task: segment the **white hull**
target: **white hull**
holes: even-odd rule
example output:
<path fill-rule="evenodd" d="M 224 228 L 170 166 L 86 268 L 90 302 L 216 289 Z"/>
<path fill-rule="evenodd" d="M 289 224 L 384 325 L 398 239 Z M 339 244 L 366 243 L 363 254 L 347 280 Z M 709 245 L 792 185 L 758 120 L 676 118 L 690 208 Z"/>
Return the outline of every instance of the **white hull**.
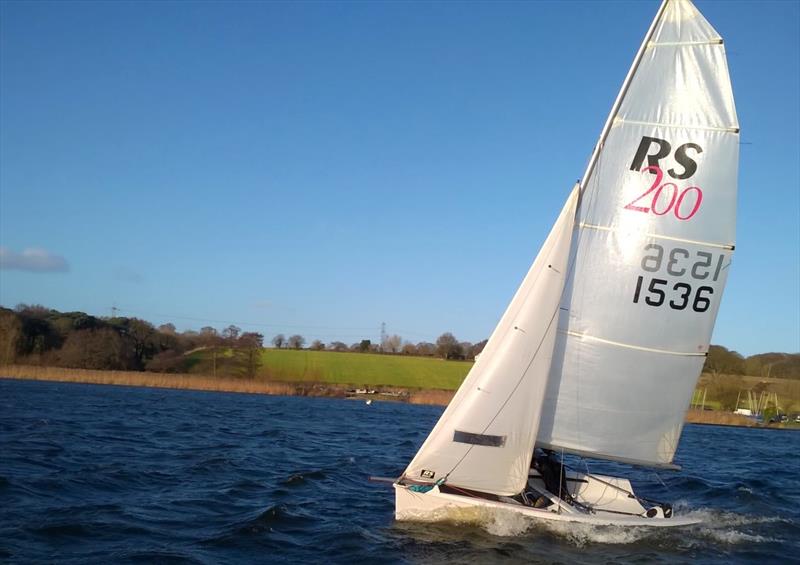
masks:
<path fill-rule="evenodd" d="M 665 518 L 662 511 L 652 518 L 644 515 L 647 510 L 636 499 L 629 496 L 630 484 L 627 480 L 612 477 L 567 473 L 571 481 L 570 493 L 578 501 L 593 507 L 593 513 L 560 502 L 557 497 L 549 497 L 555 503 L 547 508 L 537 508 L 519 503 L 511 499 L 495 500 L 450 492 L 442 492 L 437 485 L 425 493 L 412 491 L 405 485 L 395 483 L 396 507 L 395 516 L 398 521 L 434 521 L 481 522 L 486 519 L 487 513 L 498 512 L 512 512 L 534 519 L 600 525 L 656 527 L 677 527 L 700 523 L 698 519 L 686 517 L 675 517 Z M 533 475 L 528 486 L 541 492 L 542 482 Z M 636 515 L 620 514 L 616 512 L 628 512 Z"/>

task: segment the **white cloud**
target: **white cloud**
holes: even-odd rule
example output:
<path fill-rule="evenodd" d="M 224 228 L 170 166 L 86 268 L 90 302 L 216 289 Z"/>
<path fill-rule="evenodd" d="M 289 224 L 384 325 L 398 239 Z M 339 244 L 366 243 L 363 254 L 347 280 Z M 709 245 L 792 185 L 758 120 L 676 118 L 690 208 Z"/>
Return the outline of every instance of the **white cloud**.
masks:
<path fill-rule="evenodd" d="M 69 271 L 69 265 L 64 258 L 40 248 L 26 248 L 20 253 L 15 252 L 3 246 L 0 246 L 0 270 L 18 270 L 32 272 L 65 272 Z"/>

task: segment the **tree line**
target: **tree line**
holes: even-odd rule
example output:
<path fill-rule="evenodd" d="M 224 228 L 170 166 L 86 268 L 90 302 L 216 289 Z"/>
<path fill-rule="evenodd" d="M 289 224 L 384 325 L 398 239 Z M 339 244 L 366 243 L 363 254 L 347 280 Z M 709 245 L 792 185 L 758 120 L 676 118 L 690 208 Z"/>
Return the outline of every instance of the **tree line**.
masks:
<path fill-rule="evenodd" d="M 210 326 L 179 332 L 173 324 L 167 323 L 157 327 L 147 321 L 133 317 L 97 317 L 81 312 L 61 312 L 38 305 L 22 305 L 13 310 L 0 307 L 0 364 L 19 363 L 89 369 L 170 372 L 200 372 L 217 375 L 255 376 L 261 364 L 261 353 L 264 346 L 264 335 L 256 332 L 245 332 L 233 324 L 219 330 Z M 451 332 L 445 332 L 434 343 L 423 341 L 414 344 L 398 335 L 388 335 L 379 344 L 365 338 L 350 345 L 337 340 L 326 344 L 319 340 L 312 341 L 307 349 L 321 351 L 350 352 L 437 357 L 447 360 L 472 360 L 483 350 L 488 340 L 473 343 L 458 340 Z M 800 378 L 800 353 L 766 353 L 745 357 L 722 346 L 711 345 L 703 371 L 715 375 L 750 375 L 768 378 Z M 276 334 L 270 342 L 277 349 L 306 349 L 306 340 L 301 334 Z M 200 349 L 206 350 L 207 354 L 194 356 L 188 354 Z"/>
<path fill-rule="evenodd" d="M 148 321 L 131 317 L 97 317 L 81 312 L 61 312 L 38 305 L 22 305 L 12 310 L 0 306 L 0 364 L 17 363 L 87 369 L 167 372 L 188 372 L 203 361 L 185 354 L 203 348 L 211 348 L 209 373 L 254 376 L 260 366 L 264 335 L 254 332 L 243 332 L 233 324 L 220 331 L 208 325 L 196 331 L 178 332 L 173 324 L 169 323 L 156 327 Z"/>
<path fill-rule="evenodd" d="M 485 347 L 487 339 L 474 344 L 466 341 L 459 341 L 451 332 L 445 332 L 433 343 L 423 341 L 415 344 L 405 340 L 399 335 L 386 336 L 380 343 L 374 343 L 369 339 L 364 339 L 349 345 L 341 341 L 333 341 L 327 344 L 319 340 L 315 340 L 308 346 L 309 350 L 324 351 L 366 353 L 379 353 L 417 356 L 440 357 L 447 360 L 473 360 Z M 303 349 L 306 342 L 304 337 L 300 335 L 293 335 L 287 338 L 284 334 L 278 334 L 270 341 L 275 348 Z"/>
<path fill-rule="evenodd" d="M 220 330 L 210 326 L 179 332 L 173 323 L 167 323 L 157 327 L 148 321 L 133 317 L 97 317 L 81 312 L 62 312 L 39 305 L 20 304 L 13 310 L 0 306 L 0 365 L 14 363 L 87 369 L 165 372 L 169 373 L 198 372 L 216 375 L 255 377 L 261 364 L 264 336 L 256 332 L 243 332 L 238 326 L 230 325 Z M 435 343 L 421 342 L 413 344 L 396 335 L 387 336 L 382 343 L 376 344 L 366 338 L 350 345 L 337 340 L 327 344 L 315 339 L 307 349 L 440 357 L 451 360 L 472 360 L 484 347 L 486 340 L 475 344 L 458 340 L 449 332 L 441 335 Z M 306 341 L 302 335 L 276 334 L 271 343 L 276 348 L 305 349 Z M 187 355 L 199 350 L 204 350 L 204 355 Z"/>
<path fill-rule="evenodd" d="M 704 371 L 715 376 L 723 374 L 730 375 L 743 375 L 756 376 L 764 378 L 785 378 L 796 379 L 800 378 L 800 353 L 784 353 L 774 352 L 758 354 L 746 357 L 737 352 L 718 345 L 711 345 L 704 366 Z"/>

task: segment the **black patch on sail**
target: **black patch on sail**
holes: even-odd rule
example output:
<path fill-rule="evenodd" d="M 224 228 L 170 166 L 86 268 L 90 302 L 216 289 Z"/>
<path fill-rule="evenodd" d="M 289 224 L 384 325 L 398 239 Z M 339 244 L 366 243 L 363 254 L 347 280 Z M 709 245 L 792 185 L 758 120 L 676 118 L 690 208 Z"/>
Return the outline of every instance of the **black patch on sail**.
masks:
<path fill-rule="evenodd" d="M 421 477 L 429 479 L 433 479 L 435 475 L 435 472 L 430 470 L 422 470 L 421 475 Z"/>
<path fill-rule="evenodd" d="M 506 436 L 502 436 L 479 434 L 466 432 L 455 430 L 453 438 L 454 442 L 493 447 L 504 447 L 506 440 Z"/>

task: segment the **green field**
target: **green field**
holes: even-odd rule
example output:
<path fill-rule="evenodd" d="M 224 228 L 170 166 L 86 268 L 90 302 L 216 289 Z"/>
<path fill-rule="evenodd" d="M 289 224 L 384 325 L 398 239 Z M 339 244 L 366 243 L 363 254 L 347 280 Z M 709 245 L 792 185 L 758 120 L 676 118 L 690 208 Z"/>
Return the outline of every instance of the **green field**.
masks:
<path fill-rule="evenodd" d="M 277 349 L 263 349 L 261 356 L 261 365 L 258 371 L 258 379 L 273 381 L 298 382 L 302 381 L 360 386 L 391 386 L 413 388 L 456 390 L 472 366 L 472 362 L 462 361 L 446 361 L 438 358 L 341 352 Z M 191 371 L 210 374 L 210 350 L 202 350 L 190 354 L 194 361 Z M 217 350 L 219 375 L 229 371 L 226 367 L 226 361 L 230 359 L 230 350 Z"/>
<path fill-rule="evenodd" d="M 455 361 L 447 361 L 436 358 L 358 353 L 299 350 L 283 350 L 267 349 L 262 354 L 261 376 L 272 380 L 293 381 L 310 381 L 343 384 L 379 386 L 390 386 L 455 390 L 471 368 L 473 362 Z"/>

